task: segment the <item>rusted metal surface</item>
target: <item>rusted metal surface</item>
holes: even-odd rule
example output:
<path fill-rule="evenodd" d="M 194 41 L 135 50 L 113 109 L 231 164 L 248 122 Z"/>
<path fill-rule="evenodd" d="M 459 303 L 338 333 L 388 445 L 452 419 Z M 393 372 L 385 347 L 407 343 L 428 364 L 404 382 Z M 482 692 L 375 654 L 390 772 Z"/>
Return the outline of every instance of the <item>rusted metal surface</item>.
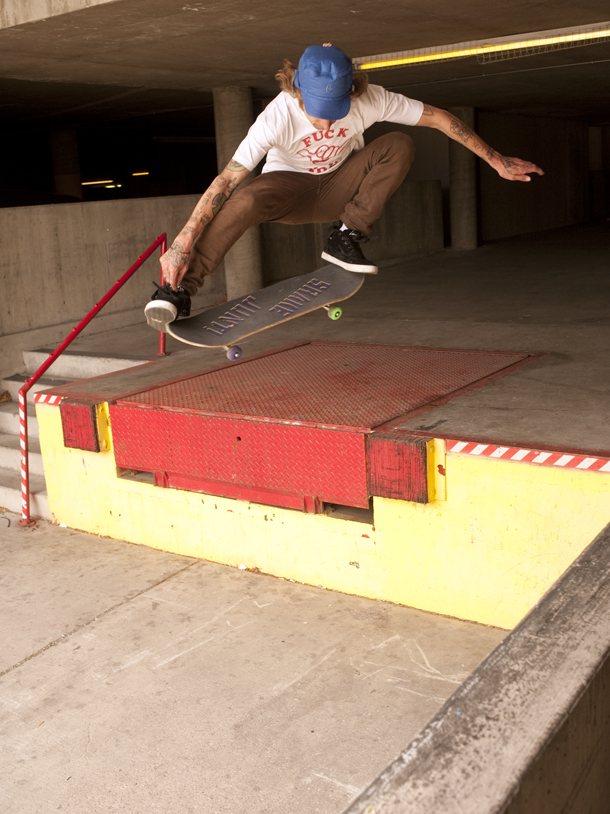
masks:
<path fill-rule="evenodd" d="M 60 404 L 60 411 L 64 442 L 65 447 L 98 452 L 100 451 L 100 446 L 97 429 L 96 414 L 96 405 L 86 402 L 79 402 L 65 399 Z"/>
<path fill-rule="evenodd" d="M 381 432 L 371 434 L 367 441 L 368 475 L 369 492 L 371 495 L 423 503 L 428 503 L 427 448 L 428 440 L 399 433 L 387 433 Z"/>
<path fill-rule="evenodd" d="M 322 501 L 365 508 L 369 506 L 366 476 L 365 433 L 342 431 L 280 423 L 274 423 L 197 413 L 179 412 L 117 404 L 110 407 L 116 462 L 119 467 L 151 472 L 166 472 L 216 483 L 261 490 L 285 495 L 316 496 Z M 224 492 L 211 490 L 216 495 Z"/>
<path fill-rule="evenodd" d="M 131 396 L 129 402 L 163 407 L 306 422 L 325 425 L 373 428 L 497 372 L 527 357 L 526 353 L 431 349 L 380 345 L 374 346 L 315 342 L 231 367 L 227 367 Z"/>
<path fill-rule="evenodd" d="M 403 432 L 384 433 L 384 438 L 370 440 L 375 430 L 429 403 L 480 383 L 529 357 L 526 353 L 474 351 L 312 342 L 177 380 L 122 398 L 110 407 L 116 462 L 121 467 L 156 473 L 157 484 L 315 511 L 325 502 L 367 509 L 370 494 L 427 502 L 426 446 Z M 367 437 L 370 459 L 367 466 Z"/>
<path fill-rule="evenodd" d="M 168 488 L 173 488 L 230 498 L 244 501 L 271 505 L 279 507 L 295 509 L 308 513 L 320 514 L 324 506 L 318 496 L 289 494 L 254 487 L 247 487 L 165 472 L 163 473 L 155 473 L 155 483 Z"/>

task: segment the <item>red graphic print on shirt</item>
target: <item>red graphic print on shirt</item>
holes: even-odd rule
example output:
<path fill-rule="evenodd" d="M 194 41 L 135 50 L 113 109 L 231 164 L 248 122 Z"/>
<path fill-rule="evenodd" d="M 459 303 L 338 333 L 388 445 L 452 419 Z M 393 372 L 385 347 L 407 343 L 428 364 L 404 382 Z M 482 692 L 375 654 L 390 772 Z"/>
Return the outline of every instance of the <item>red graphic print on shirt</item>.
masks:
<path fill-rule="evenodd" d="M 300 157 L 309 159 L 313 166 L 309 168 L 309 172 L 320 173 L 327 171 L 339 163 L 338 157 L 351 144 L 351 138 L 347 137 L 348 128 L 339 128 L 338 132 L 332 129 L 327 131 L 317 131 L 302 139 L 304 148 L 297 152 Z M 338 144 L 327 144 L 326 140 L 334 140 L 338 137 L 346 140 Z M 318 166 L 324 164 L 326 166 Z"/>

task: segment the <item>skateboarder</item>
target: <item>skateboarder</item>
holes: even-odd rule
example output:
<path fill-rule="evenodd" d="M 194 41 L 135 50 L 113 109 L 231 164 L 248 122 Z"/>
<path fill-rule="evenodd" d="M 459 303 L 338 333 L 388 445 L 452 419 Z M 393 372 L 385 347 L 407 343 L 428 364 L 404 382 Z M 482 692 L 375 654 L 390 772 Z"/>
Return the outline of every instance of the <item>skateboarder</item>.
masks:
<path fill-rule="evenodd" d="M 351 59 L 341 50 L 329 43 L 306 48 L 297 67 L 287 60 L 276 76 L 282 90 L 260 114 L 232 158 L 203 195 L 187 223 L 161 259 L 164 282 L 144 309 L 147 320 L 155 329 L 190 313 L 190 298 L 203 283 L 204 277 L 213 273 L 229 249 L 247 229 L 264 221 L 297 224 L 340 221 L 341 225 L 331 231 L 321 257 L 353 272 L 378 273 L 375 264 L 364 257 L 361 247 L 385 203 L 405 178 L 414 157 L 414 141 L 402 132 L 391 132 L 364 146 L 363 131 L 379 120 L 437 129 L 481 157 L 505 179 L 530 182 L 530 174 L 544 172 L 531 162 L 505 157 L 488 146 L 469 127 L 448 112 L 370 84 L 365 73 L 353 74 Z M 261 174 L 233 196 L 233 192 L 266 155 L 266 161 Z"/>

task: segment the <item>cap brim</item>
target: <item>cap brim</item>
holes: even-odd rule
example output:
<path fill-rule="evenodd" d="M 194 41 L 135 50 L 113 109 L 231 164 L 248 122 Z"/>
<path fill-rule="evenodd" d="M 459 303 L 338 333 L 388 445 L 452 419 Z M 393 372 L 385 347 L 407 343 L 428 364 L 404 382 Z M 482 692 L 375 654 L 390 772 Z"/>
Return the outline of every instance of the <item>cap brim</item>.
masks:
<path fill-rule="evenodd" d="M 350 94 L 340 99 L 321 99 L 301 90 L 306 113 L 313 118 L 336 121 L 345 117 L 349 112 L 351 104 Z"/>

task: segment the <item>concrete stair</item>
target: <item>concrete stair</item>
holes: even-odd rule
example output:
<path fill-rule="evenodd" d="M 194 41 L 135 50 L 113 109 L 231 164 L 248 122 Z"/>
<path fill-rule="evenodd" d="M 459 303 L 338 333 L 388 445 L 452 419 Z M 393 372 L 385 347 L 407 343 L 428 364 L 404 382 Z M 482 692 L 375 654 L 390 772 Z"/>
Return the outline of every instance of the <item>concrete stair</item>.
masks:
<path fill-rule="evenodd" d="M 53 374 L 42 377 L 28 392 L 28 434 L 30 481 L 30 511 L 32 518 L 52 519 L 47 500 L 46 486 L 38 436 L 38 426 L 33 399 L 34 393 L 65 384 L 80 378 L 89 378 L 143 364 L 151 358 L 142 356 L 118 357 L 100 353 L 71 351 L 64 353 L 53 364 L 51 369 Z M 44 363 L 52 350 L 43 348 L 23 352 L 25 372 L 0 379 L 0 392 L 7 400 L 0 402 L 0 507 L 21 514 L 21 467 L 18 402 L 18 394 L 25 381 Z"/>

